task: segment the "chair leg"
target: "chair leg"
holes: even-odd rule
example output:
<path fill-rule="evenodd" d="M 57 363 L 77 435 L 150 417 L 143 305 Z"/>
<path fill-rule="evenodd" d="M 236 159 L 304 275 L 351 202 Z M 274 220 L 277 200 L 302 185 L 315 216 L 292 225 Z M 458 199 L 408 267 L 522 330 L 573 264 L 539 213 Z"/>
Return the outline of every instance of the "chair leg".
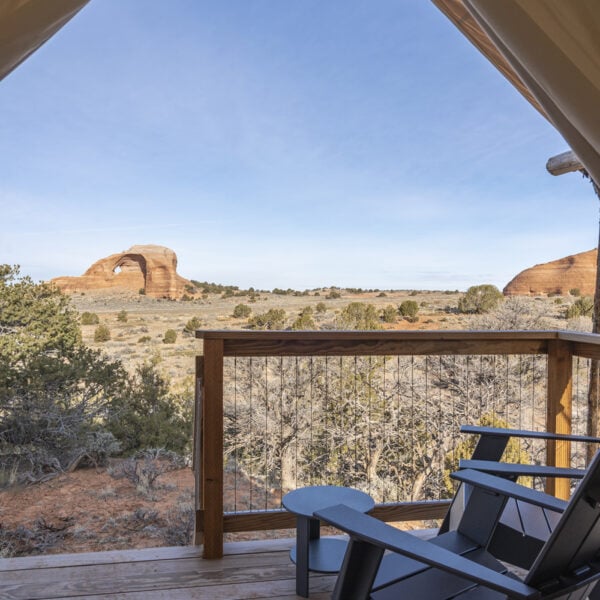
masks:
<path fill-rule="evenodd" d="M 355 540 L 351 538 L 349 542 L 341 569 L 332 596 L 332 600 L 368 600 L 372 586 L 384 552 L 383 548 L 378 547 L 363 541 Z"/>

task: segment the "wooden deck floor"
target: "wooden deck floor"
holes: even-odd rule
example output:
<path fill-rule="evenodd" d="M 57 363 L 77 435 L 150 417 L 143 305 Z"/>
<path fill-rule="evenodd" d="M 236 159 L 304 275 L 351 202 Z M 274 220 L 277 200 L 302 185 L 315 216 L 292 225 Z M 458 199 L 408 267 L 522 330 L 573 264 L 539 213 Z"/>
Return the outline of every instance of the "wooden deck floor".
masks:
<path fill-rule="evenodd" d="M 284 600 L 300 598 L 295 594 L 295 567 L 290 561 L 288 552 L 294 540 L 270 540 L 257 542 L 240 542 L 225 544 L 225 558 L 218 560 L 202 560 L 198 547 L 178 547 L 6 559 L 0 560 L 0 599 L 22 599 L 77 598 L 81 600 L 113 600 L 117 599 L 138 600 L 222 600 L 266 598 Z M 312 573 L 310 584 L 310 599 L 329 599 L 336 577 Z"/>

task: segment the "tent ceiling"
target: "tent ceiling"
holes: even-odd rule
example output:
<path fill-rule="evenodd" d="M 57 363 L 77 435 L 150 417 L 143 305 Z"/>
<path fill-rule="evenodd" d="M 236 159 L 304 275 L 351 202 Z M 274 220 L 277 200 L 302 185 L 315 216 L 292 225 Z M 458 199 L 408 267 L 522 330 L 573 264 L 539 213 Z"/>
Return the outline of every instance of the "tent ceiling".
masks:
<path fill-rule="evenodd" d="M 0 80 L 4 78 L 22 62 L 43 44 L 79 11 L 90 0 L 1 0 L 0 5 Z"/>
<path fill-rule="evenodd" d="M 450 19 L 557 129 L 563 136 L 596 182 L 600 182 L 600 75 L 600 2 L 596 0 L 579 0 L 570 2 L 561 0 L 432 0 Z"/>

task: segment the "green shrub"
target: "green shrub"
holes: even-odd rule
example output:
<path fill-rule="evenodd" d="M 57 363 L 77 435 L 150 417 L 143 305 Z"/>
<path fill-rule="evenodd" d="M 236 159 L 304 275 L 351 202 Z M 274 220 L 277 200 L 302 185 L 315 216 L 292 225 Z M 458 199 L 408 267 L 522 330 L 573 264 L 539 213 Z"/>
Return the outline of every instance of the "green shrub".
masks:
<path fill-rule="evenodd" d="M 398 310 L 403 317 L 412 318 L 416 317 L 419 311 L 419 306 L 417 302 L 413 300 L 404 300 L 400 305 Z"/>
<path fill-rule="evenodd" d="M 563 299 L 560 297 L 556 297 L 554 300 L 554 304 L 555 304 L 559 305 L 563 303 Z"/>
<path fill-rule="evenodd" d="M 379 316 L 375 307 L 371 304 L 356 302 L 352 302 L 343 309 L 337 319 L 336 326 L 342 329 L 367 330 L 373 330 L 381 328 Z"/>
<path fill-rule="evenodd" d="M 233 318 L 248 318 L 252 312 L 252 308 L 245 304 L 239 304 L 234 307 L 233 314 Z"/>
<path fill-rule="evenodd" d="M 113 401 L 107 424 L 108 428 L 119 442 L 125 454 L 148 448 L 161 448 L 184 454 L 191 438 L 193 400 L 190 393 L 183 395 L 171 394 L 168 383 L 153 364 L 145 363 L 137 368 L 135 373 L 126 387 Z"/>
<path fill-rule="evenodd" d="M 454 449 L 450 451 L 445 455 L 444 462 L 443 479 L 445 488 L 445 496 L 449 498 L 453 496 L 455 485 L 450 477 L 450 473 L 456 471 L 460 460 L 471 457 L 475 448 L 477 441 L 476 436 L 469 436 L 466 440 L 459 442 Z M 531 458 L 525 450 L 523 449 L 519 440 L 515 438 L 511 438 L 507 445 L 503 455 L 503 460 L 512 463 L 527 464 L 531 464 Z M 508 428 L 510 424 L 492 413 L 486 413 L 481 416 L 478 424 L 483 427 Z M 532 483 L 531 477 L 523 477 L 519 479 L 519 483 L 530 487 Z"/>
<path fill-rule="evenodd" d="M 594 303 L 592 297 L 585 296 L 577 299 L 567 310 L 566 315 L 567 319 L 570 319 L 584 316 L 585 317 L 592 317 Z"/>
<path fill-rule="evenodd" d="M 128 320 L 128 314 L 126 310 L 121 310 L 117 315 L 117 321 L 120 322 L 127 322 Z"/>
<path fill-rule="evenodd" d="M 303 308 L 296 320 L 293 322 L 292 327 L 293 330 L 307 330 L 316 329 L 317 327 L 313 318 L 313 311 L 312 307 L 308 306 Z"/>
<path fill-rule="evenodd" d="M 81 324 L 84 325 L 95 325 L 99 324 L 99 318 L 97 314 L 95 313 L 89 312 L 85 312 L 81 314 Z"/>
<path fill-rule="evenodd" d="M 316 306 L 316 313 L 319 314 L 325 313 L 327 311 L 327 307 L 325 303 L 323 302 L 319 302 Z"/>
<path fill-rule="evenodd" d="M 138 294 L 141 295 L 146 295 L 146 291 L 145 288 L 141 288 L 138 290 Z"/>
<path fill-rule="evenodd" d="M 581 292 L 579 288 L 574 288 L 569 290 L 569 294 L 575 297 L 577 297 L 581 296 Z"/>
<path fill-rule="evenodd" d="M 335 290 L 331 290 L 325 297 L 327 299 L 337 299 L 341 298 L 341 294 L 339 291 Z"/>
<path fill-rule="evenodd" d="M 166 344 L 172 344 L 176 342 L 177 338 L 177 332 L 173 329 L 168 329 L 165 333 L 162 341 Z"/>
<path fill-rule="evenodd" d="M 199 317 L 195 316 L 189 320 L 186 324 L 182 332 L 187 335 L 193 335 L 197 329 L 199 329 L 202 325 L 202 321 Z"/>
<path fill-rule="evenodd" d="M 503 296 L 496 286 L 489 284 L 482 284 L 484 285 L 473 286 L 468 289 L 464 296 L 459 299 L 458 306 L 459 312 L 469 314 L 480 314 L 488 312 L 496 308 L 499 303 L 503 298 Z"/>
<path fill-rule="evenodd" d="M 146 335 L 139 338 L 137 343 L 141 344 L 150 342 L 151 340 L 151 336 L 147 335 Z"/>
<path fill-rule="evenodd" d="M 111 334 L 110 330 L 106 324 L 101 324 L 95 329 L 94 336 L 94 342 L 105 342 L 111 340 Z"/>
<path fill-rule="evenodd" d="M 272 330 L 283 329 L 285 325 L 286 314 L 283 309 L 271 309 L 265 313 L 254 316 L 250 319 L 248 324 L 251 329 Z"/>
<path fill-rule="evenodd" d="M 379 297 L 387 297 L 387 294 L 383 291 L 382 291 L 376 296 Z"/>
<path fill-rule="evenodd" d="M 384 322 L 388 323 L 392 323 L 396 322 L 398 315 L 398 310 L 393 305 L 389 305 L 383 309 L 382 309 L 381 313 L 381 317 Z"/>

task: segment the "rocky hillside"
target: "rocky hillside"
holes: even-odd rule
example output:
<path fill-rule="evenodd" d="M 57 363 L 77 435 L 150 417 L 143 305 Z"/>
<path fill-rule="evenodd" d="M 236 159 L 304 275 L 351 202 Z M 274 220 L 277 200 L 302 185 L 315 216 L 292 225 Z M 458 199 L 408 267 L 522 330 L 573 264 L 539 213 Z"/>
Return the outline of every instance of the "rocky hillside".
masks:
<path fill-rule="evenodd" d="M 596 273 L 597 250 L 594 249 L 529 268 L 521 272 L 507 284 L 503 291 L 505 295 L 527 295 L 531 296 L 552 294 L 567 295 L 571 289 L 579 289 L 581 294 L 594 296 Z"/>

